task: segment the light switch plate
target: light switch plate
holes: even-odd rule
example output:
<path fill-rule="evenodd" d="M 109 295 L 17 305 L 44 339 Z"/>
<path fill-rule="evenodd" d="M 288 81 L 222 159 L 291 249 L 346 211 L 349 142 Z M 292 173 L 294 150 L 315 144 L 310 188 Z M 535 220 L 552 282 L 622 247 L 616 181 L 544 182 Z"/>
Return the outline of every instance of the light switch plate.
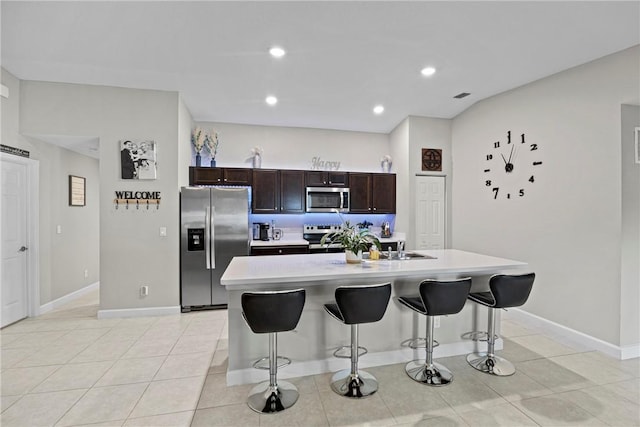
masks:
<path fill-rule="evenodd" d="M 62 227 L 61 225 L 57 225 L 56 229 L 56 233 L 59 234 L 63 233 L 62 232 Z"/>
<path fill-rule="evenodd" d="M 165 227 L 160 227 L 159 232 L 160 236 L 162 237 L 166 237 L 167 235 L 167 228 Z"/>

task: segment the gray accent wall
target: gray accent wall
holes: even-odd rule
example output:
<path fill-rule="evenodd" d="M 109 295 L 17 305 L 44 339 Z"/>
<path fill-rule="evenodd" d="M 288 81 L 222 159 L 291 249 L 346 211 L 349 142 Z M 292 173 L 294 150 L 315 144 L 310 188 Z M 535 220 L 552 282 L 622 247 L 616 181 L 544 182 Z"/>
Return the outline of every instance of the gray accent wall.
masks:
<path fill-rule="evenodd" d="M 39 284 L 40 298 L 39 305 L 43 305 L 99 281 L 100 275 L 99 251 L 100 245 L 99 218 L 99 164 L 97 160 L 45 142 L 33 137 L 23 136 L 20 124 L 24 104 L 21 100 L 21 81 L 2 68 L 2 83 L 9 88 L 9 99 L 2 98 L 2 144 L 28 150 L 31 158 L 39 161 L 39 230 L 40 280 Z M 68 205 L 68 175 L 82 176 L 86 178 L 86 207 L 72 207 Z M 57 233 L 58 225 L 61 233 Z"/>
<path fill-rule="evenodd" d="M 178 142 L 189 139 L 188 114 L 180 110 L 179 95 L 174 92 L 168 92 L 70 84 L 23 81 L 21 93 L 22 108 L 20 114 L 21 132 L 27 134 L 80 135 L 97 137 L 100 141 L 100 170 L 99 174 L 100 214 L 100 305 L 102 310 L 162 307 L 179 307 L 178 217 L 179 183 L 184 180 L 188 164 L 179 165 L 180 153 Z M 121 180 L 120 175 L 120 142 L 124 139 L 139 140 L 151 139 L 157 143 L 157 180 Z M 133 191 L 160 191 L 162 199 L 159 209 L 116 209 L 114 202 L 116 190 Z M 149 296 L 139 296 L 142 285 L 149 285 Z M 167 227 L 167 237 L 161 237 L 159 233 L 160 227 Z M 179 135 L 179 116 L 182 121 L 181 132 L 186 135 Z"/>
<path fill-rule="evenodd" d="M 622 220 L 621 281 L 620 297 L 621 301 L 620 320 L 621 328 L 620 337 L 620 346 L 626 346 L 640 343 L 640 312 L 639 308 L 640 302 L 640 163 L 636 163 L 635 128 L 640 127 L 640 106 L 632 105 L 622 105 L 621 136 L 622 145 L 621 151 L 622 189 Z"/>
<path fill-rule="evenodd" d="M 623 284 L 621 275 L 623 212 L 627 197 L 627 185 L 622 186 L 621 104 L 640 105 L 640 46 L 636 46 L 479 102 L 453 120 L 452 137 L 455 174 L 453 181 L 453 247 L 526 261 L 537 275 L 532 294 L 523 310 L 615 345 L 638 343 L 637 300 L 638 276 Z M 529 186 L 526 180 L 511 185 L 525 188 L 526 196 L 494 200 L 493 193 L 485 184 L 485 156 L 492 152 L 494 141 L 504 140 L 507 130 L 518 136 L 525 132 L 528 143 L 539 143 L 539 159 L 544 164 L 528 171 L 535 174 L 535 183 Z M 634 176 L 628 191 L 638 193 L 637 175 Z M 635 315 L 624 319 L 620 316 L 635 310 Z M 636 215 L 635 208 L 629 207 L 625 214 Z M 507 177 L 502 177 L 504 186 L 510 184 Z M 521 152 L 518 159 L 526 159 L 526 152 Z M 636 299 L 626 301 L 635 292 Z M 515 167 L 526 168 L 521 162 Z"/>

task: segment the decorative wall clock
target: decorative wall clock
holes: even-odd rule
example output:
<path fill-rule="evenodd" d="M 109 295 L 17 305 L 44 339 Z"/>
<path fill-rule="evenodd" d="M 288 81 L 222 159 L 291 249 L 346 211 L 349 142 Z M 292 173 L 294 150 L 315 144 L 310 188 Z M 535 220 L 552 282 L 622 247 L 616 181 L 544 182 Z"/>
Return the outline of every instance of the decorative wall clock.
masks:
<path fill-rule="evenodd" d="M 520 141 L 512 142 L 511 137 L 511 131 L 507 131 L 507 140 L 494 142 L 491 150 L 484 159 L 485 188 L 489 188 L 494 199 L 510 199 L 523 197 L 526 193 L 528 187 L 535 183 L 536 178 L 535 174 L 538 166 L 543 165 L 539 158 L 539 148 L 537 143 L 526 143 L 524 132 L 520 137 Z"/>
<path fill-rule="evenodd" d="M 422 171 L 442 171 L 442 149 L 432 149 L 422 148 Z"/>

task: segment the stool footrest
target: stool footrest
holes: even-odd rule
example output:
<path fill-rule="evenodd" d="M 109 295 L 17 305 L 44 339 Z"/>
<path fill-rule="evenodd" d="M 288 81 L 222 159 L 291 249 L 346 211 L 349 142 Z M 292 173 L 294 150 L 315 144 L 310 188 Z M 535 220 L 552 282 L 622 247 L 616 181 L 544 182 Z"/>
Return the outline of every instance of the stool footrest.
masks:
<path fill-rule="evenodd" d="M 264 357 L 259 359 L 253 363 L 253 367 L 257 369 L 268 370 L 270 369 L 269 364 L 269 357 Z M 291 364 L 291 359 L 283 356 L 277 356 L 277 368 L 279 368 Z"/>
<path fill-rule="evenodd" d="M 484 331 L 471 331 L 461 335 L 462 340 L 463 339 L 469 339 L 474 341 L 487 342 L 488 340 L 488 332 Z M 500 338 L 496 333 L 494 336 L 494 340 L 496 340 Z"/>
<path fill-rule="evenodd" d="M 412 339 L 408 339 L 402 342 L 400 346 L 407 346 L 413 349 L 424 348 L 426 348 L 426 338 L 414 338 Z M 438 341 L 434 339 L 433 342 L 433 348 L 440 346 Z"/>
<path fill-rule="evenodd" d="M 351 357 L 351 347 L 349 346 L 342 346 L 340 347 L 334 351 L 333 356 L 337 358 L 343 358 L 350 359 Z M 368 352 L 367 348 L 360 346 L 358 348 L 358 355 L 359 357 L 368 353 Z"/>
<path fill-rule="evenodd" d="M 434 362 L 430 365 L 426 365 L 426 360 L 422 359 L 423 360 L 415 360 L 410 362 L 405 365 L 405 371 L 407 375 L 415 381 L 426 385 L 435 386 L 444 386 L 450 384 L 453 380 L 453 375 L 449 369 L 442 365 Z"/>

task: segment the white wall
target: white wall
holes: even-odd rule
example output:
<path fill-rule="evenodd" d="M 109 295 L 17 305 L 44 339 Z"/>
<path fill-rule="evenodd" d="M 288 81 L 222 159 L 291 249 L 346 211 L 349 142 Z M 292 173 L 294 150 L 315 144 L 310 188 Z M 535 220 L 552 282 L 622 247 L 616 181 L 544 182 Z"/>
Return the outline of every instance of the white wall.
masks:
<path fill-rule="evenodd" d="M 395 227 L 392 231 L 399 230 L 405 232 L 407 237 L 406 248 L 409 249 L 415 247 L 415 239 L 413 239 L 411 229 L 416 226 L 410 222 L 411 197 L 410 188 L 410 178 L 409 173 L 410 167 L 409 152 L 409 118 L 406 118 L 389 134 L 389 150 L 393 160 L 392 171 L 396 173 L 396 208 Z"/>
<path fill-rule="evenodd" d="M 416 174 L 445 176 L 446 206 L 445 212 L 446 222 L 446 247 L 450 247 L 451 237 L 451 187 L 453 172 L 453 167 L 451 157 L 451 120 L 413 116 L 409 118 L 409 168 L 408 172 L 409 190 L 407 197 L 410 203 L 409 210 L 409 235 L 407 241 L 413 248 L 415 243 L 415 214 Z M 422 172 L 422 148 L 442 149 L 442 172 Z"/>
<path fill-rule="evenodd" d="M 380 159 L 389 152 L 388 134 L 301 128 L 275 127 L 223 123 L 197 122 L 196 126 L 217 131 L 220 143 L 217 156 L 217 167 L 251 167 L 251 149 L 256 146 L 261 146 L 264 150 L 262 157 L 262 169 L 312 169 L 312 157 L 319 157 L 324 161 L 340 161 L 340 171 L 381 172 Z M 203 157 L 203 165 L 209 165 L 209 158 Z"/>
<path fill-rule="evenodd" d="M 43 305 L 98 281 L 100 276 L 99 251 L 99 168 L 97 160 L 32 138 L 22 136 L 20 126 L 21 99 L 20 95 L 21 81 L 2 68 L 2 83 L 9 88 L 9 99 L 2 98 L 2 144 L 28 150 L 31 158 L 39 161 L 39 210 L 40 298 L 39 304 Z M 68 202 L 68 175 L 78 175 L 86 178 L 86 207 L 69 207 Z M 56 225 L 61 225 L 62 234 L 57 234 Z M 88 277 L 83 276 L 86 268 Z"/>
<path fill-rule="evenodd" d="M 622 221 L 621 286 L 620 297 L 621 301 L 620 320 L 621 327 L 620 342 L 622 346 L 640 343 L 640 313 L 638 309 L 640 298 L 640 164 L 635 163 L 635 128 L 640 126 L 640 106 L 622 105 L 621 139 L 622 143 L 621 163 L 622 175 Z"/>
<path fill-rule="evenodd" d="M 21 132 L 31 134 L 42 134 L 94 136 L 100 138 L 100 302 L 102 310 L 154 307 L 179 307 L 179 262 L 178 250 L 179 214 L 178 207 L 179 175 L 184 176 L 187 165 L 181 168 L 178 164 L 179 154 L 178 141 L 185 141 L 185 136 L 178 133 L 179 100 L 178 93 L 83 85 L 23 81 L 21 94 L 22 108 L 20 114 Z M 158 179 L 149 181 L 120 180 L 120 144 L 121 139 L 139 140 L 152 138 L 157 144 Z M 159 209 L 114 209 L 115 190 L 160 191 L 162 199 Z M 139 297 L 140 285 L 150 285 L 149 296 Z M 159 237 L 160 226 L 167 227 L 167 237 Z"/>
<path fill-rule="evenodd" d="M 620 52 L 563 72 L 478 103 L 454 119 L 452 128 L 453 158 L 455 173 L 453 181 L 453 247 L 527 261 L 537 277 L 531 297 L 523 309 L 544 318 L 616 345 L 620 345 L 621 269 L 621 104 L 640 104 L 640 46 Z M 503 140 L 508 129 L 515 135 L 525 132 L 528 143 L 539 143 L 539 160 L 545 162 L 535 170 L 535 184 L 512 183 L 515 189 L 526 185 L 526 197 L 493 200 L 493 194 L 485 184 L 486 155 L 492 151 L 494 141 Z M 637 337 L 638 322 L 631 326 Z M 630 303 L 638 310 L 638 300 Z M 524 160 L 527 151 L 519 153 Z"/>

